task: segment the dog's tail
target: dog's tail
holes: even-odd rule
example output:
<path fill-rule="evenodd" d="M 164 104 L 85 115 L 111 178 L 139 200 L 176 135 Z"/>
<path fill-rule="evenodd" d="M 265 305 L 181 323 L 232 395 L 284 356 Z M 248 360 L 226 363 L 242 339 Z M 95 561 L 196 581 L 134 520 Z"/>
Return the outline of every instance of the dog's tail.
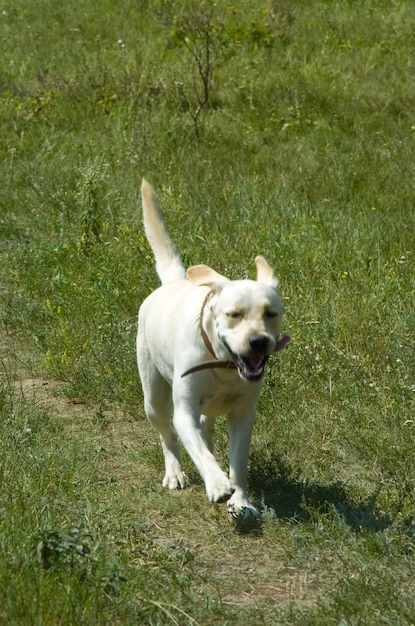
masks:
<path fill-rule="evenodd" d="M 181 259 L 174 244 L 171 239 L 166 227 L 152 187 L 145 179 L 143 179 L 141 189 L 144 227 L 147 238 L 155 256 L 157 272 L 163 284 L 177 280 L 186 278 L 186 272 Z"/>

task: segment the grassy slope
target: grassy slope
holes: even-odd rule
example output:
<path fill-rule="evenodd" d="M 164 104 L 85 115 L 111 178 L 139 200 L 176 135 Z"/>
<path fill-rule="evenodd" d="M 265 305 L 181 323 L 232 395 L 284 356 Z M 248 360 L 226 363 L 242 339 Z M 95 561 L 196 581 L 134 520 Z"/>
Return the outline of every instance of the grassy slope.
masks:
<path fill-rule="evenodd" d="M 414 224 L 412 165 L 415 139 L 413 61 L 415 10 L 411 2 L 300 2 L 219 4 L 214 13 L 211 32 L 215 63 L 210 102 L 198 119 L 198 139 L 190 113 L 196 105 L 191 54 L 183 43 L 183 33 L 193 37 L 201 12 L 179 2 L 67 2 L 63 8 L 46 0 L 0 5 L 0 35 L 4 43 L 0 69 L 2 184 L 0 191 L 2 338 L 0 561 L 0 618 L 9 623 L 129 623 L 406 624 L 415 623 L 413 551 L 414 513 L 413 480 L 414 312 Z M 162 461 L 156 436 L 144 420 L 133 347 L 137 305 L 157 282 L 137 211 L 140 179 L 144 175 L 156 185 L 173 236 L 187 263 L 206 262 L 233 278 L 252 272 L 255 253 L 264 253 L 279 273 L 287 310 L 285 326 L 294 342 L 268 370 L 252 448 L 249 483 L 255 497 L 267 505 L 261 533 L 241 535 L 229 524 L 223 508 L 207 504 L 200 481 L 189 463 L 195 486 L 185 493 L 167 494 L 160 489 Z M 218 432 L 218 455 L 226 462 L 225 425 Z"/>

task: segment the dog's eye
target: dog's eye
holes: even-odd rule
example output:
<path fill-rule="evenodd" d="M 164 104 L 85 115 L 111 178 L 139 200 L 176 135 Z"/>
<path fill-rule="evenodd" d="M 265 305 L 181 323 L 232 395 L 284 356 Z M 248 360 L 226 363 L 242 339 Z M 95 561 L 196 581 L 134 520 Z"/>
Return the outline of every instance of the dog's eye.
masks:
<path fill-rule="evenodd" d="M 277 317 L 278 316 L 278 312 L 271 310 L 266 310 L 264 314 L 264 316 L 268 319 L 273 319 Z"/>
<path fill-rule="evenodd" d="M 231 318 L 232 319 L 238 319 L 242 317 L 242 312 L 241 312 L 237 310 L 233 310 L 226 313 L 227 317 Z"/>

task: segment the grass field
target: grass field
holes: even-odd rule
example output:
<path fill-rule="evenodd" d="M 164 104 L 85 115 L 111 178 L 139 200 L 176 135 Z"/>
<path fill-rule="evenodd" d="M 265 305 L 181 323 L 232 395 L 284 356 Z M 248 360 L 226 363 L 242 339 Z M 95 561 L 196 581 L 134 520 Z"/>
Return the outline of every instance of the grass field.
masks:
<path fill-rule="evenodd" d="M 204 2 L 169 0 L 68 0 L 63 4 L 45 0 L 0 0 L 0 146 L 1 154 L 0 219 L 0 623 L 10 625 L 150 625 L 407 626 L 415 624 L 415 415 L 415 208 L 415 4 L 410 0 L 276 0 Z M 287 311 L 283 331 L 292 335 L 292 345 L 269 363 L 258 412 L 250 459 L 249 484 L 254 501 L 264 508 L 261 525 L 251 529 L 233 527 L 223 506 L 210 504 L 190 460 L 184 459 L 192 487 L 173 494 L 162 489 L 163 463 L 158 438 L 145 419 L 134 351 L 137 312 L 140 302 L 159 283 L 141 225 L 139 190 L 143 175 L 156 187 L 169 229 L 187 264 L 206 263 L 233 279 L 254 274 L 254 256 L 261 252 L 277 270 Z M 217 436 L 217 455 L 227 466 L 226 422 L 221 422 Z"/>

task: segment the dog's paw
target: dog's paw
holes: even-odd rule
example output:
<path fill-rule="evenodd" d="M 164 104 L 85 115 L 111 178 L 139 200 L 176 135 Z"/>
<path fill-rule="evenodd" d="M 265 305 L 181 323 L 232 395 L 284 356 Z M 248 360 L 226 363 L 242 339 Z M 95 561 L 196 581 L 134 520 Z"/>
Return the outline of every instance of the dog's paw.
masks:
<path fill-rule="evenodd" d="M 228 502 L 227 508 L 229 516 L 234 520 L 244 521 L 248 520 L 252 520 L 260 517 L 261 513 L 253 506 L 250 503 L 246 498 L 236 497 L 231 497 Z"/>
<path fill-rule="evenodd" d="M 215 477 L 215 479 L 206 480 L 206 490 L 208 497 L 209 501 L 219 503 L 227 501 L 230 497 L 233 494 L 234 490 L 226 474 Z"/>
<path fill-rule="evenodd" d="M 184 489 L 188 486 L 188 479 L 186 475 L 183 471 L 179 471 L 173 472 L 166 473 L 162 483 L 164 488 L 167 488 L 171 490 Z"/>

